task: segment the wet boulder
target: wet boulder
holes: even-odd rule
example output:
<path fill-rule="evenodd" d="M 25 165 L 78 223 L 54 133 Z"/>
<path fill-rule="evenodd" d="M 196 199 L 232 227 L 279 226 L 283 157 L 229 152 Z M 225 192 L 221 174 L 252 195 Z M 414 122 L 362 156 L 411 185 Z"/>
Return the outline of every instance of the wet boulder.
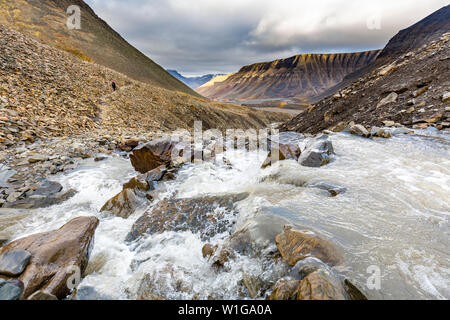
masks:
<path fill-rule="evenodd" d="M 12 250 L 1 255 L 0 256 L 0 275 L 11 276 L 13 277 L 18 276 L 23 273 L 29 262 L 31 258 L 31 253 L 25 250 L 17 249 L 19 250 Z"/>
<path fill-rule="evenodd" d="M 33 195 L 38 196 L 52 196 L 62 191 L 63 188 L 61 184 L 58 183 L 53 181 L 46 180 L 41 183 L 40 183 L 38 187 L 33 193 Z"/>
<path fill-rule="evenodd" d="M 230 195 L 220 196 L 210 196 L 199 198 L 177 199 L 163 199 L 136 221 L 127 237 L 127 241 L 133 241 L 141 237 L 154 234 L 159 234 L 168 231 L 184 231 L 189 230 L 195 233 L 200 233 L 201 237 L 205 240 L 215 235 L 226 231 L 231 227 L 229 219 L 230 215 L 234 215 L 234 204 L 248 197 L 247 193 Z"/>
<path fill-rule="evenodd" d="M 7 203 L 2 208 L 25 209 L 33 209 L 46 208 L 51 206 L 58 205 L 72 198 L 78 191 L 71 189 L 70 190 L 47 196 L 41 195 L 34 195 L 28 196 L 22 199 Z"/>
<path fill-rule="evenodd" d="M 167 165 L 172 159 L 172 153 L 177 152 L 177 143 L 170 141 L 162 140 L 148 143 L 141 145 L 135 148 L 130 156 L 131 162 L 135 170 L 143 174 L 146 173 L 163 165 Z"/>
<path fill-rule="evenodd" d="M 329 273 L 324 270 L 319 270 L 310 274 L 301 281 L 299 286 L 297 290 L 297 300 L 348 300 L 346 293 L 341 283 L 332 277 Z"/>
<path fill-rule="evenodd" d="M 216 245 L 214 246 L 208 243 L 209 244 L 205 244 L 202 248 L 202 254 L 205 259 L 208 259 L 212 257 L 216 252 L 218 248 L 218 246 Z"/>
<path fill-rule="evenodd" d="M 317 258 L 330 265 L 337 265 L 340 260 L 337 250 L 332 244 L 318 237 L 311 232 L 296 230 L 287 225 L 284 228 L 283 232 L 276 236 L 275 239 L 276 245 L 284 261 L 285 261 L 291 266 L 295 266 L 297 262 L 311 256 Z"/>
<path fill-rule="evenodd" d="M 242 283 L 246 289 L 250 298 L 254 299 L 260 296 L 261 292 L 263 288 L 263 282 L 259 277 L 245 273 L 243 273 L 242 278 Z"/>
<path fill-rule="evenodd" d="M 372 127 L 370 133 L 371 136 L 376 137 L 388 139 L 392 137 L 392 133 L 388 130 L 382 129 L 384 128 Z"/>
<path fill-rule="evenodd" d="M 26 299 L 37 291 L 41 291 L 55 296 L 59 299 L 64 299 L 70 292 L 68 281 L 74 274 L 74 268 L 79 270 L 82 276 L 88 264 L 90 254 L 93 244 L 95 231 L 99 222 L 96 217 L 80 217 L 72 220 L 57 230 L 33 235 L 14 241 L 8 244 L 0 249 L 0 257 L 14 250 L 27 250 L 31 255 L 31 259 L 25 270 L 17 277 L 9 277 L 13 280 L 19 280 L 25 285 L 20 299 Z"/>
<path fill-rule="evenodd" d="M 101 209 L 100 212 L 109 212 L 114 215 L 125 219 L 129 218 L 143 202 L 146 198 L 150 200 L 152 199 L 148 192 L 149 191 L 155 190 L 157 183 L 163 180 L 169 180 L 174 177 L 174 175 L 178 169 L 176 168 L 168 169 L 164 164 L 162 166 L 133 178 L 123 185 L 123 190 L 107 201 Z"/>
<path fill-rule="evenodd" d="M 370 134 L 367 129 L 363 126 L 359 124 L 355 124 L 350 127 L 350 133 L 353 135 L 359 136 L 367 138 L 371 137 L 370 136 Z"/>
<path fill-rule="evenodd" d="M 334 149 L 331 141 L 328 135 L 322 135 L 309 142 L 299 159 L 299 163 L 303 166 L 310 167 L 320 167 L 330 163 L 331 157 L 334 153 Z"/>
<path fill-rule="evenodd" d="M 300 280 L 294 280 L 282 279 L 277 282 L 274 287 L 271 294 L 269 295 L 268 300 L 296 300 L 297 292 L 298 288 L 300 284 Z"/>
<path fill-rule="evenodd" d="M 301 154 L 301 150 L 298 144 L 292 143 L 280 143 L 277 145 L 272 143 L 271 150 L 268 155 L 267 159 L 263 163 L 261 168 L 264 169 L 279 161 L 288 160 L 293 160 L 297 161 Z"/>
<path fill-rule="evenodd" d="M 86 286 L 82 286 L 76 290 L 76 293 L 74 297 L 74 300 L 88 301 L 109 300 L 113 300 L 113 298 L 111 297 L 100 294 L 94 287 Z"/>
<path fill-rule="evenodd" d="M 1 278 L 0 279 L 0 301 L 17 300 L 19 300 L 24 288 L 24 287 L 22 282 L 17 280 L 11 280 L 7 281 Z"/>
<path fill-rule="evenodd" d="M 101 208 L 100 212 L 109 212 L 115 216 L 120 217 L 126 219 L 132 215 L 142 202 L 138 198 L 134 190 L 128 188 L 123 190 L 115 196 L 106 202 L 104 206 Z"/>

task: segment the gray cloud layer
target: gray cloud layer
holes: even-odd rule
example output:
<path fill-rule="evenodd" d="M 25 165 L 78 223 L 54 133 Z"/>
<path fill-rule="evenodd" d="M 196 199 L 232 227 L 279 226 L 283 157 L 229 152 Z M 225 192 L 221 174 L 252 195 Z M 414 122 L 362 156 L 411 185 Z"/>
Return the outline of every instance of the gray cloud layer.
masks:
<path fill-rule="evenodd" d="M 165 68 L 175 69 L 184 74 L 228 73 L 236 71 L 242 66 L 251 63 L 289 57 L 296 54 L 313 52 L 320 53 L 357 51 L 382 48 L 393 35 L 447 4 L 447 0 L 316 0 L 222 0 L 85 0 L 99 15 L 132 44 Z"/>

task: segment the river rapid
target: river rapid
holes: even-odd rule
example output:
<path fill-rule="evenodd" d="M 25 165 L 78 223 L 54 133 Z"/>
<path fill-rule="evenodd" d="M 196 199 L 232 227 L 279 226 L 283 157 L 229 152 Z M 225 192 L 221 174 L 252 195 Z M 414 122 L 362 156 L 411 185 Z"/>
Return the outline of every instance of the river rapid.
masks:
<path fill-rule="evenodd" d="M 222 163 L 187 164 L 179 171 L 176 180 L 159 185 L 158 190 L 159 198 L 169 197 L 186 198 L 247 192 L 250 196 L 236 205 L 236 215 L 230 216 L 230 231 L 214 236 L 209 242 L 224 243 L 231 232 L 249 227 L 258 241 L 267 243 L 269 248 L 274 246 L 273 237 L 282 231 L 283 224 L 291 224 L 302 230 L 310 230 L 335 244 L 345 261 L 337 268 L 371 299 L 450 299 L 450 248 L 449 244 L 450 182 L 450 136 L 432 131 L 417 131 L 412 135 L 397 135 L 390 139 L 365 139 L 344 133 L 332 134 L 331 138 L 336 154 L 329 165 L 319 168 L 302 167 L 297 162 L 289 160 L 264 170 L 260 168 L 267 152 L 230 150 L 223 155 L 232 163 L 232 169 Z M 202 255 L 202 247 L 206 244 L 199 235 L 191 232 L 167 232 L 128 243 L 125 239 L 133 224 L 148 208 L 142 207 L 127 220 L 98 212 L 104 203 L 122 189 L 122 185 L 136 174 L 128 159 L 116 155 L 98 163 L 88 159 L 76 170 L 68 174 L 57 175 L 54 179 L 68 189 L 72 188 L 78 191 L 75 196 L 61 205 L 35 210 L 12 210 L 8 213 L 0 213 L 0 237 L 15 239 L 32 234 L 56 229 L 74 218 L 81 216 L 97 216 L 100 220 L 87 273 L 79 286 L 80 298 L 119 299 L 136 299 L 143 280 L 151 277 L 155 292 L 169 299 L 242 299 L 241 280 L 244 274 L 257 276 L 267 282 L 275 282 L 287 271 L 284 262 L 269 262 L 263 257 L 236 256 L 220 273 Z M 372 266 L 381 270 L 381 285 L 379 289 L 367 288 L 368 271 Z M 310 187 L 317 183 L 327 183 L 347 190 L 336 197 L 330 197 L 327 191 Z"/>

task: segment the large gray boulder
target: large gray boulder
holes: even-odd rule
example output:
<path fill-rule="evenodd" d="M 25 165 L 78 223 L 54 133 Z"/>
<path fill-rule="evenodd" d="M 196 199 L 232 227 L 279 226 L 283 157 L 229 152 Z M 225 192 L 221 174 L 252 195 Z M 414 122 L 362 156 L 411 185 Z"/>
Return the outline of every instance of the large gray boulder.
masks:
<path fill-rule="evenodd" d="M 12 250 L 1 255 L 0 256 L 0 275 L 13 276 L 19 276 L 24 271 L 28 264 L 31 258 L 31 253 L 25 250 L 17 249 L 19 250 Z"/>
<path fill-rule="evenodd" d="M 328 135 L 321 135 L 310 142 L 302 153 L 299 159 L 299 163 L 303 166 L 310 167 L 320 167 L 330 163 L 331 157 L 334 153 L 334 149 L 331 141 Z"/>
<path fill-rule="evenodd" d="M 166 199 L 162 200 L 136 221 L 127 237 L 127 241 L 133 241 L 144 236 L 162 233 L 166 231 L 185 231 L 189 230 L 195 233 L 200 233 L 202 239 L 208 239 L 217 234 L 224 232 L 231 227 L 228 219 L 228 215 L 233 215 L 235 203 L 243 200 L 249 196 L 246 192 L 241 194 L 218 196 L 209 196 L 200 198 L 178 199 Z M 217 210 L 219 208 L 224 210 Z"/>

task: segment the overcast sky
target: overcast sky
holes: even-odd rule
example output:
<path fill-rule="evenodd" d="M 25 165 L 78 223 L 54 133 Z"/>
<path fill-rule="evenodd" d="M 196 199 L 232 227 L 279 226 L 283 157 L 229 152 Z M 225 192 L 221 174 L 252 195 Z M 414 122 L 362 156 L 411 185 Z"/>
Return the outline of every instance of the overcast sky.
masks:
<path fill-rule="evenodd" d="M 400 29 L 406 28 L 447 4 L 449 0 L 265 0 L 85 0 L 101 18 L 105 20 L 129 42 L 166 69 L 175 69 L 185 75 L 198 75 L 210 73 L 229 73 L 237 71 L 241 66 L 257 62 L 284 58 L 303 53 L 351 52 L 382 48 Z"/>

